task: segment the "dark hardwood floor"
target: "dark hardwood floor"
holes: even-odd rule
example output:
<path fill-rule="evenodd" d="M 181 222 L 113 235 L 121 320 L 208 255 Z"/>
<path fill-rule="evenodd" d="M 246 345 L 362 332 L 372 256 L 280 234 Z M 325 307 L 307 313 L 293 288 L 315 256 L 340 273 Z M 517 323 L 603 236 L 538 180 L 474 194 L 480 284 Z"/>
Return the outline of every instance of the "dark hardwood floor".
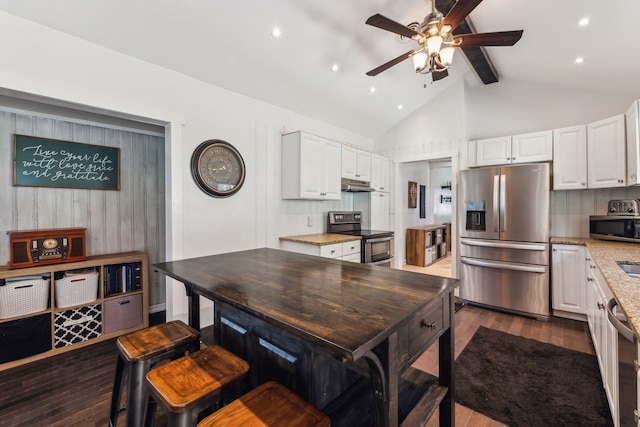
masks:
<path fill-rule="evenodd" d="M 108 416 L 116 353 L 115 339 L 98 344 L 27 365 L 0 372 L 0 426 L 39 426 L 70 427 L 107 426 Z M 593 350 L 586 323 L 556 318 L 548 322 L 544 322 L 487 310 L 467 305 L 455 315 L 455 330 L 456 356 L 460 353 L 480 325 L 593 354 Z M 456 409 L 456 426 L 499 426 L 503 425 L 457 404 Z M 413 366 L 437 375 L 437 351 L 432 347 Z M 437 414 L 427 425 L 437 426 Z M 121 414 L 118 425 L 124 426 L 124 418 Z M 157 425 L 163 425 L 163 417 L 159 417 Z"/>

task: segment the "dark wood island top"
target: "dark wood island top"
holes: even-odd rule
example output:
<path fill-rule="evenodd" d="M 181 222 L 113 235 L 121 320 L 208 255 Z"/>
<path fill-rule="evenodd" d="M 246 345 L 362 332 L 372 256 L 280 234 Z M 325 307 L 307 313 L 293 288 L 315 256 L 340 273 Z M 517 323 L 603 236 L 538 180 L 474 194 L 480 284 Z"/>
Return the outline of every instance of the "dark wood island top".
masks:
<path fill-rule="evenodd" d="M 397 348 L 412 347 L 411 341 L 420 339 L 421 332 L 430 328 L 435 331 L 436 327 L 422 319 L 425 308 L 444 304 L 446 313 L 439 316 L 443 318 L 437 337 L 444 334 L 452 341 L 452 296 L 457 280 L 380 267 L 376 267 L 267 248 L 257 249 L 155 264 L 156 270 L 185 284 L 189 295 L 202 295 L 217 302 L 234 308 L 303 340 L 345 362 L 354 361 L 368 357 L 381 358 L 384 371 L 380 375 L 394 378 L 420 355 L 397 356 Z M 390 420 L 382 425 L 397 425 L 397 417 L 382 414 Z M 199 326 L 199 320 L 192 311 L 189 322 Z M 393 396 L 395 385 L 383 384 Z M 391 411 L 397 404 L 397 397 L 392 397 Z M 426 347 L 413 344 L 422 352 Z M 413 328 L 411 322 L 421 322 Z M 449 363 L 453 364 L 453 354 Z"/>

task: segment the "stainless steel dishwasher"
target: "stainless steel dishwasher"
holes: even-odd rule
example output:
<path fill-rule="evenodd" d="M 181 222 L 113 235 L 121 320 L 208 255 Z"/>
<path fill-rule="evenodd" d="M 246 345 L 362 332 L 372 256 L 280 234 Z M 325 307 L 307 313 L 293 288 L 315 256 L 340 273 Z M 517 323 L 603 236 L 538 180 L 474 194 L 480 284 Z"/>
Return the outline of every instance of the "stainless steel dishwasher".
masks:
<path fill-rule="evenodd" d="M 618 332 L 618 399 L 620 427 L 636 427 L 638 424 L 638 406 L 637 408 L 638 396 L 637 373 L 638 365 L 637 338 L 630 327 L 624 314 L 618 307 L 617 301 L 613 298 L 607 303 L 607 315 L 609 320 Z"/>

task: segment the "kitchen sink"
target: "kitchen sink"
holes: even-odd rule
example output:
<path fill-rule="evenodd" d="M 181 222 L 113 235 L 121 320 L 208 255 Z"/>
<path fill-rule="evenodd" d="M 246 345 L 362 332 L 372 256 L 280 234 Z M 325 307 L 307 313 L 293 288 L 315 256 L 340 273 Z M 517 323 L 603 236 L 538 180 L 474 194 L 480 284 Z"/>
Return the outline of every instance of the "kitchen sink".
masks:
<path fill-rule="evenodd" d="M 628 276 L 635 278 L 640 279 L 640 263 L 633 263 L 617 261 L 617 263 L 623 270 Z"/>

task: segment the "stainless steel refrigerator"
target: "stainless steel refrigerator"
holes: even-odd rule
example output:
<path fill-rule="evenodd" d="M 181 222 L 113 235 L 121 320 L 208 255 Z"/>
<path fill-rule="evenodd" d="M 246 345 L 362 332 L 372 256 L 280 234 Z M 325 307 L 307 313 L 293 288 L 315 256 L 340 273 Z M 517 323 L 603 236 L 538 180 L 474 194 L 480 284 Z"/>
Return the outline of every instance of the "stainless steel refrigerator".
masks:
<path fill-rule="evenodd" d="M 550 314 L 549 265 L 549 211 L 550 171 L 548 163 L 542 163 L 466 170 L 461 172 L 460 189 L 460 257 L 461 261 L 460 278 L 460 297 L 463 301 L 547 320 Z"/>

